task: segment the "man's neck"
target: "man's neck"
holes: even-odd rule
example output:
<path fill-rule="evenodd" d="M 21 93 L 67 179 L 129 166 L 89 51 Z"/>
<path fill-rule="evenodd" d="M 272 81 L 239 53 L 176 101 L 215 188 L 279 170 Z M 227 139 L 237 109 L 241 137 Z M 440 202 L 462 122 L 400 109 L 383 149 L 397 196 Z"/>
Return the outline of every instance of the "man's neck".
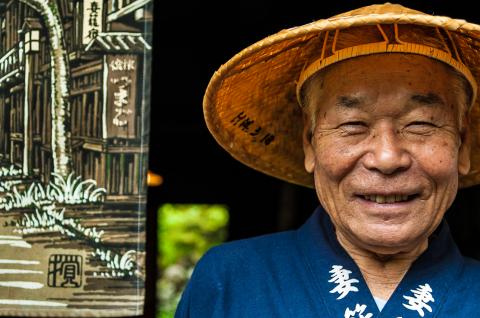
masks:
<path fill-rule="evenodd" d="M 372 295 L 380 299 L 388 300 L 393 293 L 412 264 L 428 247 L 428 239 L 414 248 L 394 254 L 381 254 L 356 246 L 337 232 L 337 238 L 339 242 L 356 263 L 360 270 Z"/>

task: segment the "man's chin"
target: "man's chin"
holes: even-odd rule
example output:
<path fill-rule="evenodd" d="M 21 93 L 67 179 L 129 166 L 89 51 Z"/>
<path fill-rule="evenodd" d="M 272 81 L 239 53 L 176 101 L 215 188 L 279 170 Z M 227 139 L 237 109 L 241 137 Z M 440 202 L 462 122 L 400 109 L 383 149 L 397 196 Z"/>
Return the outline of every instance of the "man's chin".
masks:
<path fill-rule="evenodd" d="M 413 238 L 411 236 L 405 235 L 404 236 L 396 234 L 380 232 L 371 232 L 370 235 L 357 237 L 357 246 L 362 249 L 366 250 L 372 253 L 380 255 L 395 255 L 404 253 L 408 253 L 416 249 L 421 245 L 422 239 L 417 237 Z"/>
<path fill-rule="evenodd" d="M 369 226 L 364 227 L 364 231 L 354 236 L 354 244 L 361 248 L 376 254 L 383 254 L 387 255 L 405 253 L 417 248 L 422 241 L 425 241 L 420 233 L 412 233 L 412 231 L 407 231 L 401 226 L 389 225 L 387 226 L 377 226 L 373 227 Z"/>

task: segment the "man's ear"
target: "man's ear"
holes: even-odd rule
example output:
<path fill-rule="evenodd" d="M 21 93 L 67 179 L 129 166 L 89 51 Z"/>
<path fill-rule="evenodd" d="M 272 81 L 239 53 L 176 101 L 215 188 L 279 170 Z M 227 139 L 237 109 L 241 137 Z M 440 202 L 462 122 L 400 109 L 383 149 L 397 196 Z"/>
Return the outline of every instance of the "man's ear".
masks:
<path fill-rule="evenodd" d="M 303 116 L 303 122 L 304 126 L 303 131 L 303 148 L 305 157 L 304 161 L 304 165 L 307 172 L 313 173 L 315 165 L 315 154 L 312 143 L 312 123 L 310 117 L 304 111 Z"/>
<path fill-rule="evenodd" d="M 470 129 L 468 123 L 466 123 L 466 127 L 462 133 L 461 136 L 461 144 L 459 148 L 458 161 L 458 171 L 460 175 L 467 175 L 470 170 L 470 166 L 471 162 L 470 162 L 471 140 L 471 136 Z"/>

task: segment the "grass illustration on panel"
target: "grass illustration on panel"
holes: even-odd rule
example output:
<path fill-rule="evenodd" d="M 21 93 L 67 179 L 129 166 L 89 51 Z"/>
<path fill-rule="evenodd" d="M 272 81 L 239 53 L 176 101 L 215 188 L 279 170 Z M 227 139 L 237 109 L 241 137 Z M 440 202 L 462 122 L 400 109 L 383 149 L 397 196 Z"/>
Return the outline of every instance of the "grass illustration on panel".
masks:
<path fill-rule="evenodd" d="M 0 209 L 7 211 L 16 210 L 24 210 L 22 218 L 12 223 L 16 228 L 14 232 L 22 234 L 45 232 L 57 232 L 72 239 L 81 240 L 93 248 L 92 256 L 109 270 L 93 274 L 108 277 L 127 277 L 135 275 L 137 267 L 135 260 L 135 250 L 129 250 L 123 253 L 107 248 L 102 242 L 103 229 L 99 231 L 96 227 L 83 227 L 78 219 L 65 217 L 65 210 L 83 204 L 97 204 L 103 202 L 106 190 L 97 186 L 96 181 L 92 179 L 82 180 L 82 178 L 71 173 L 65 178 L 53 172 L 51 181 L 45 186 L 38 182 L 33 182 L 23 190 L 19 190 L 15 184 L 8 186 L 2 185 L 7 191 L 0 192 Z M 15 168 L 11 167 L 3 171 L 14 171 L 9 175 L 16 176 Z"/>

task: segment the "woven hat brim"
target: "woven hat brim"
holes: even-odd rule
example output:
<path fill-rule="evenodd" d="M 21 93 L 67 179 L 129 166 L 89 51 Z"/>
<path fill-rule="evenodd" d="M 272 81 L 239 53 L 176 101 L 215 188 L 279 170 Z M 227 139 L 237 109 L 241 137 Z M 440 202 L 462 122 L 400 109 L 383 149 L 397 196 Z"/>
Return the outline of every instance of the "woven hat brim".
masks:
<path fill-rule="evenodd" d="M 207 88 L 203 104 L 206 123 L 208 128 L 218 143 L 235 158 L 250 167 L 272 176 L 292 183 L 313 188 L 313 176 L 305 171 L 302 143 L 303 120 L 301 111 L 296 99 L 296 82 L 303 67 L 317 55 L 317 51 L 308 47 L 308 43 L 322 32 L 327 31 L 365 25 L 386 24 L 410 24 L 444 28 L 451 31 L 462 54 L 463 60 L 472 73 L 477 82 L 480 83 L 480 26 L 463 20 L 440 16 L 433 16 L 409 10 L 405 12 L 392 5 L 400 13 L 382 12 L 383 6 L 375 6 L 381 10 L 364 10 L 370 13 L 365 14 L 358 10 L 339 16 L 284 30 L 253 44 L 237 54 L 215 72 Z M 460 177 L 460 187 L 467 187 L 480 183 L 480 107 L 478 97 L 472 107 L 470 115 L 472 137 L 471 162 L 471 169 L 468 175 Z"/>

